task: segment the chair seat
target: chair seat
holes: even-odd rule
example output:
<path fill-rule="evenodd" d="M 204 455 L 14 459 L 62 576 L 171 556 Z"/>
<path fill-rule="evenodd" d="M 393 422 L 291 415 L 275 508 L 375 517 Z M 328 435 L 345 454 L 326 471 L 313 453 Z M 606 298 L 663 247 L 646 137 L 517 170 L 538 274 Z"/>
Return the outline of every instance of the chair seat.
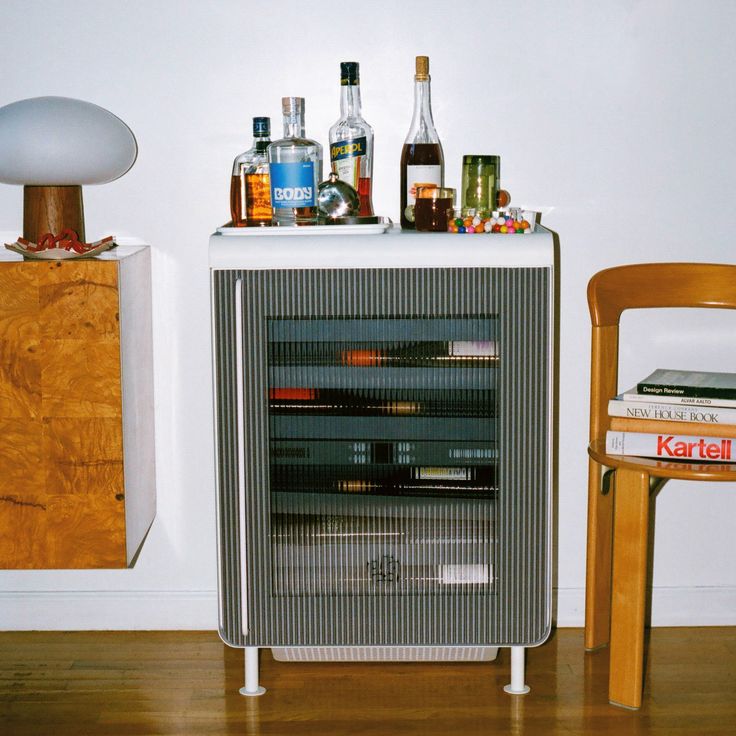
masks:
<path fill-rule="evenodd" d="M 651 476 L 662 478 L 686 480 L 729 481 L 736 481 L 736 464 L 728 463 L 692 463 L 674 462 L 653 458 L 623 455 L 612 455 L 605 452 L 605 439 L 596 439 L 588 446 L 588 453 L 593 460 L 602 465 L 612 468 L 622 468 L 647 473 Z"/>

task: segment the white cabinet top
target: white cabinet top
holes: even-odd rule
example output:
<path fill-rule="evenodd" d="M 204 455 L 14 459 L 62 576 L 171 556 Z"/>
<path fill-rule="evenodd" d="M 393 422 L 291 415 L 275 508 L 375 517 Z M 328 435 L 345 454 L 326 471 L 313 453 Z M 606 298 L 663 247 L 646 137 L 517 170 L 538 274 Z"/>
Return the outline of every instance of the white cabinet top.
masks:
<path fill-rule="evenodd" d="M 534 232 L 526 234 L 479 234 L 419 233 L 393 228 L 383 234 L 360 234 L 339 232 L 339 226 L 331 226 L 331 232 L 308 233 L 308 228 L 300 228 L 299 236 L 278 234 L 278 228 L 267 228 L 268 234 L 256 234 L 251 230 L 241 236 L 229 228 L 227 234 L 216 233 L 211 236 L 209 247 L 209 264 L 212 269 L 314 269 L 453 267 L 552 267 L 554 263 L 554 236 L 549 230 L 537 224 Z"/>

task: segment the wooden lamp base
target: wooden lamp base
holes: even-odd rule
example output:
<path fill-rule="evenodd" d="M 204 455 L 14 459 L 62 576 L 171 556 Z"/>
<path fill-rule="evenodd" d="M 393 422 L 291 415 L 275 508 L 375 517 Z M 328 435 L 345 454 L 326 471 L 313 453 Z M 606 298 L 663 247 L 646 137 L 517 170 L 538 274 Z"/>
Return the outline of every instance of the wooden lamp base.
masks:
<path fill-rule="evenodd" d="M 85 236 L 82 191 L 82 187 L 78 185 L 56 186 L 45 186 L 25 185 L 24 190 L 24 210 L 23 237 L 33 243 L 39 243 L 41 238 L 48 232 L 57 237 L 64 229 L 70 229 L 76 232 L 79 242 L 85 242 Z"/>

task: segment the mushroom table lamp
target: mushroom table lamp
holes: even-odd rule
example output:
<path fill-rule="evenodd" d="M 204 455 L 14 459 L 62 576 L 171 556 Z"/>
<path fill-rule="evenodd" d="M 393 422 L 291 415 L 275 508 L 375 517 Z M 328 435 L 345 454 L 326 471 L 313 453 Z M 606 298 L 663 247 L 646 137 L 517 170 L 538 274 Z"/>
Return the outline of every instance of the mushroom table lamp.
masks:
<path fill-rule="evenodd" d="M 107 183 L 120 177 L 130 169 L 137 157 L 137 145 L 133 133 L 124 122 L 107 110 L 91 103 L 71 98 L 49 96 L 20 100 L 0 108 L 0 182 L 24 186 L 23 238 L 37 245 L 44 237 L 58 238 L 64 232 L 73 231 L 77 239 L 83 242 L 85 238 L 82 193 L 82 185 Z"/>

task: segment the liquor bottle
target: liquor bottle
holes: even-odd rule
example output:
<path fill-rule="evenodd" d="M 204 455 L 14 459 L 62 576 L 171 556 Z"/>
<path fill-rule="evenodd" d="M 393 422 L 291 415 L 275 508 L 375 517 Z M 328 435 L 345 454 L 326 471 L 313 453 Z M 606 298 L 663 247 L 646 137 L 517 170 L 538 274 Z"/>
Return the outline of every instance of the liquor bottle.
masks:
<path fill-rule="evenodd" d="M 445 496 L 455 498 L 493 498 L 496 492 L 495 471 L 494 466 L 401 467 L 383 466 L 358 469 L 354 466 L 324 465 L 305 465 L 301 466 L 272 464 L 270 468 L 270 487 L 273 492 L 311 492 L 370 495 L 413 496 Z M 360 471 L 360 476 L 356 477 L 356 470 Z"/>
<path fill-rule="evenodd" d="M 300 439 L 270 439 L 269 456 L 272 463 L 287 465 L 323 465 L 327 464 L 348 465 L 427 465 L 447 463 L 468 466 L 494 463 L 498 458 L 497 444 L 492 440 L 480 441 L 406 440 L 393 441 Z"/>
<path fill-rule="evenodd" d="M 253 122 L 253 144 L 250 149 L 236 157 L 233 164 L 230 195 L 232 225 L 236 227 L 251 226 L 270 226 L 272 217 L 270 194 L 270 187 L 267 148 L 270 143 L 270 117 L 254 117 Z"/>
<path fill-rule="evenodd" d="M 343 554 L 350 555 L 347 559 L 339 561 L 318 548 L 309 556 L 305 555 L 305 548 L 301 544 L 297 555 L 289 544 L 275 545 L 274 576 L 275 593 L 283 595 L 315 595 L 334 594 L 418 592 L 441 591 L 449 588 L 458 591 L 468 592 L 492 590 L 495 581 L 492 576 L 493 567 L 489 562 L 435 563 L 412 561 L 407 563 L 401 559 L 401 553 L 379 555 L 361 565 L 354 560 L 363 556 L 339 539 Z M 451 550 L 433 551 L 440 558 L 454 559 Z M 377 544 L 384 542 L 377 533 Z"/>
<path fill-rule="evenodd" d="M 339 365 L 355 367 L 377 367 L 381 366 L 404 367 L 439 367 L 460 365 L 465 366 L 485 364 L 498 360 L 498 346 L 494 340 L 456 340 L 452 341 L 422 341 L 400 342 L 393 344 L 329 342 L 325 341 L 295 342 L 277 341 L 269 343 L 269 365 Z"/>
<path fill-rule="evenodd" d="M 278 512 L 271 515 L 271 540 L 277 543 L 300 544 L 316 546 L 341 542 L 357 541 L 361 542 L 394 540 L 415 543 L 422 541 L 439 546 L 461 543 L 476 545 L 491 542 L 491 521 L 469 515 L 462 519 L 434 518 L 428 516 L 400 517 L 371 515 L 370 513 L 355 515 L 338 514 L 288 513 Z"/>
<path fill-rule="evenodd" d="M 414 218 L 413 211 L 417 186 L 422 184 L 442 187 L 444 183 L 444 158 L 441 144 L 433 122 L 431 107 L 430 90 L 429 59 L 425 56 L 416 56 L 416 63 L 414 98 L 414 107 L 411 125 L 403 146 L 401 159 L 400 210 L 400 221 L 402 229 L 414 229 Z"/>
<path fill-rule="evenodd" d="M 497 350 L 495 341 L 452 341 L 446 342 L 426 341 L 401 345 L 395 348 L 388 348 L 373 347 L 365 349 L 348 349 L 341 352 L 341 364 L 346 366 L 361 367 L 394 366 L 424 366 L 469 365 L 497 360 Z"/>
<path fill-rule="evenodd" d="M 269 414 L 314 414 L 338 416 L 437 416 L 490 417 L 494 415 L 493 392 L 468 391 L 396 390 L 389 392 L 371 390 L 355 391 L 340 389 L 323 389 L 295 387 L 278 387 L 269 389 Z"/>
<path fill-rule="evenodd" d="M 283 97 L 282 102 L 284 137 L 272 143 L 268 148 L 268 159 L 270 170 L 271 200 L 273 212 L 273 223 L 277 225 L 291 225 L 314 224 L 317 220 L 317 187 L 322 178 L 322 147 L 318 142 L 305 138 L 304 98 L 294 97 Z"/>
<path fill-rule="evenodd" d="M 373 216 L 372 195 L 373 129 L 362 117 L 359 72 L 359 64 L 355 62 L 341 62 L 341 80 L 340 119 L 329 129 L 329 135 L 331 170 L 339 175 L 340 180 L 347 182 L 357 190 L 360 198 L 359 216 Z"/>

